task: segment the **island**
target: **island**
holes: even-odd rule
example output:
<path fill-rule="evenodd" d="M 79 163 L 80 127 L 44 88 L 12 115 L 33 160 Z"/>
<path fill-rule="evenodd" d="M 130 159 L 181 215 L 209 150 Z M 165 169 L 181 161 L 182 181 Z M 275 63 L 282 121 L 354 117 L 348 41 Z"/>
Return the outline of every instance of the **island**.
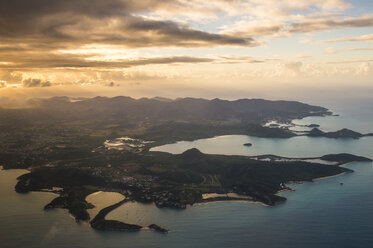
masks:
<path fill-rule="evenodd" d="M 308 125 L 307 126 L 307 127 L 312 128 L 318 128 L 321 126 L 318 124 L 310 124 Z"/>
<path fill-rule="evenodd" d="M 324 132 L 317 128 L 313 128 L 307 135 L 313 137 L 318 137 L 337 138 L 335 139 L 342 138 L 348 138 L 357 139 L 361 138 L 365 136 L 371 136 L 371 134 L 362 134 L 358 132 L 348 129 L 345 128 L 334 132 Z"/>
<path fill-rule="evenodd" d="M 159 226 L 155 224 L 152 224 L 148 226 L 149 228 L 155 231 L 163 233 L 167 233 L 168 231 L 168 230 Z"/>
<path fill-rule="evenodd" d="M 333 114 L 325 108 L 292 101 L 270 101 L 259 99 L 242 99 L 234 101 L 187 98 L 173 100 L 120 97 L 109 98 L 103 97 L 85 98 L 75 102 L 65 96 L 45 99 L 34 99 L 22 108 L 0 108 L 0 137 L 8 142 L 0 142 L 0 162 L 5 169 L 26 168 L 30 172 L 19 177 L 14 189 L 21 194 L 33 191 L 49 191 L 55 188 L 59 188 L 57 197 L 45 206 L 46 211 L 56 208 L 68 209 L 77 221 L 90 221 L 91 227 L 97 230 L 135 231 L 145 227 L 112 220 L 105 220 L 105 216 L 114 209 L 129 201 L 153 203 L 160 208 L 184 209 L 189 205 L 204 202 L 231 200 L 237 200 L 260 203 L 269 206 L 275 206 L 287 200 L 278 193 L 290 189 L 289 183 L 298 182 L 311 182 L 320 178 L 329 177 L 352 172 L 352 170 L 341 166 L 352 161 L 370 162 L 370 159 L 349 154 L 331 154 L 316 158 L 285 158 L 272 155 L 250 156 L 234 156 L 205 154 L 194 148 L 179 154 L 173 154 L 149 151 L 151 147 L 183 140 L 192 140 L 230 134 L 241 134 L 267 138 L 287 139 L 298 135 L 288 129 L 277 126 L 268 127 L 264 124 L 273 119 L 281 123 L 288 123 L 292 120 L 312 116 L 324 116 Z M 103 209 L 95 216 L 90 216 L 87 210 L 94 207 L 85 200 L 86 196 L 98 191 L 117 192 L 125 196 L 125 200 Z M 153 224 L 147 227 L 159 232 L 167 232 L 165 228 Z M 316 136 L 321 134 L 316 127 L 310 134 Z M 352 132 L 343 132 L 344 135 Z"/>

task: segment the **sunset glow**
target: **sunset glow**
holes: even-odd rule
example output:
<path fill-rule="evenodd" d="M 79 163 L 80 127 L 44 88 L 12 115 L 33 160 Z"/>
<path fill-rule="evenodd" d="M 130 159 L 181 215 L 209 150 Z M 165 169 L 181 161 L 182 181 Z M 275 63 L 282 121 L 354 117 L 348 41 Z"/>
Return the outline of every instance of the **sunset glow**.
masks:
<path fill-rule="evenodd" d="M 178 0 L 160 1 L 156 0 L 142 1 L 116 0 L 103 1 L 93 0 L 44 1 L 8 0 L 0 2 L 0 96 L 7 97 L 21 94 L 32 95 L 87 94 L 91 92 L 107 95 L 126 94 L 138 97 L 160 95 L 176 97 L 186 91 L 189 95 L 210 97 L 205 93 L 212 89 L 217 92 L 226 92 L 234 86 L 237 92 L 245 92 L 251 96 L 263 96 L 263 88 L 270 87 L 277 90 L 309 90 L 317 92 L 321 89 L 344 87 L 365 92 L 370 87 L 373 70 L 373 5 L 370 1 L 356 0 L 304 0 L 300 1 L 254 0 L 236 0 L 190 1 Z"/>

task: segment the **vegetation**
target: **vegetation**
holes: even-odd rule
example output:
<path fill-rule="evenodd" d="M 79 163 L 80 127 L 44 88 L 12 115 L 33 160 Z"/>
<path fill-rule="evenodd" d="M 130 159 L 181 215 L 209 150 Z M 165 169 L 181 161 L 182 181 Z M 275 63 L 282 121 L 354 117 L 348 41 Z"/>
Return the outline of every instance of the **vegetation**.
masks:
<path fill-rule="evenodd" d="M 317 128 L 313 128 L 307 135 L 313 137 L 318 137 L 337 138 L 348 138 L 357 139 L 361 138 L 365 136 L 373 136 L 370 134 L 362 134 L 358 132 L 353 131 L 349 129 L 343 129 L 333 132 L 324 132 Z"/>
<path fill-rule="evenodd" d="M 262 123 L 272 120 L 287 122 L 293 119 L 313 115 L 325 115 L 330 114 L 326 109 L 297 102 L 254 100 L 243 99 L 235 101 L 209 100 L 188 98 L 171 101 L 164 101 L 157 99 L 134 99 L 126 97 L 106 98 L 98 97 L 71 103 L 66 97 L 32 100 L 30 108 L 20 109 L 0 109 L 0 138 L 7 141 L 0 144 L 0 163 L 6 168 L 28 168 L 31 172 L 18 178 L 16 191 L 22 193 L 59 187 L 63 189 L 61 195 L 45 206 L 45 210 L 57 207 L 68 209 L 77 220 L 86 220 L 90 219 L 87 209 L 93 207 L 84 200 L 87 195 L 98 190 L 120 192 L 129 200 L 144 202 L 154 202 L 158 207 L 185 208 L 187 204 L 192 204 L 203 201 L 202 193 L 235 193 L 252 200 L 275 206 L 286 199 L 275 194 L 287 188 L 286 183 L 294 181 L 310 181 L 316 178 L 335 175 L 351 170 L 342 167 L 300 161 L 262 160 L 254 157 L 211 155 L 204 154 L 195 148 L 178 155 L 158 152 L 149 152 L 150 147 L 180 140 L 191 140 L 227 134 L 243 134 L 261 137 L 288 138 L 296 135 L 286 129 L 263 127 Z M 124 230 L 133 230 L 141 227 L 114 221 L 105 220 L 106 214 L 118 205 L 114 205 L 101 211 L 91 222 L 92 227 L 101 230 L 113 229 Z M 346 155 L 329 155 L 321 159 L 341 162 L 359 161 L 363 158 Z M 112 148 L 104 142 L 115 140 L 124 136 L 133 141 L 125 146 Z M 156 225 L 150 228 L 161 231 Z"/>
<path fill-rule="evenodd" d="M 121 192 L 131 199 L 143 202 L 155 202 L 158 207 L 185 208 L 185 204 L 193 204 L 197 202 L 202 202 L 202 193 L 235 193 L 245 196 L 249 196 L 251 200 L 263 202 L 268 205 L 275 205 L 286 199 L 275 194 L 279 191 L 286 188 L 285 184 L 294 181 L 311 181 L 316 178 L 335 175 L 352 171 L 343 167 L 311 163 L 297 160 L 284 162 L 262 160 L 255 158 L 240 156 L 208 155 L 202 153 L 196 149 L 191 149 L 179 155 L 157 152 L 147 152 L 140 154 L 134 154 L 129 152 L 119 151 L 107 155 L 106 160 L 111 163 L 113 167 L 87 167 L 71 168 L 62 166 L 47 168 L 42 167 L 35 169 L 30 173 L 20 177 L 16 189 L 20 192 L 55 187 L 61 187 L 65 189 L 64 193 L 45 207 L 57 207 L 68 208 L 77 219 L 87 219 L 84 213 L 88 206 L 84 199 L 86 195 L 96 190 L 105 190 Z M 368 159 L 347 154 L 329 155 L 320 158 L 329 161 L 337 161 L 339 164 L 352 161 L 367 161 Z"/>

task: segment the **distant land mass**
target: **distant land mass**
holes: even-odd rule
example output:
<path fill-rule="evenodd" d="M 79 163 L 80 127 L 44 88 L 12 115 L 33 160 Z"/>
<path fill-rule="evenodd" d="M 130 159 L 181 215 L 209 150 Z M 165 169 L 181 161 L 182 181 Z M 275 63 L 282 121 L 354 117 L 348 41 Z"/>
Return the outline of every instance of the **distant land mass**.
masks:
<path fill-rule="evenodd" d="M 324 132 L 317 128 L 315 128 L 311 130 L 307 135 L 313 137 L 318 137 L 337 138 L 348 138 L 357 139 L 361 138 L 365 136 L 373 136 L 373 134 L 362 134 L 358 132 L 348 129 L 345 128 L 334 132 Z"/>
<path fill-rule="evenodd" d="M 320 116 L 332 114 L 325 108 L 306 104 L 294 101 L 272 101 L 260 99 L 241 99 L 232 101 L 217 99 L 209 100 L 197 98 L 179 98 L 174 100 L 157 97 L 136 99 L 122 96 L 112 98 L 100 97 L 75 100 L 67 97 L 56 97 L 44 99 L 33 99 L 28 102 L 28 110 L 21 110 L 21 112 L 43 119 L 48 116 L 56 118 L 56 121 L 82 120 L 87 121 L 94 119 L 96 121 L 117 121 L 121 124 L 142 126 L 153 125 L 158 122 L 162 123 L 167 121 L 184 122 L 204 122 L 226 124 L 251 123 L 261 123 L 271 120 L 278 120 L 284 122 L 295 119 L 310 116 Z M 16 113 L 13 111 L 6 111 L 5 114 Z"/>
<path fill-rule="evenodd" d="M 60 195 L 46 205 L 44 209 L 65 208 L 78 220 L 90 221 L 91 226 L 98 230 L 140 230 L 141 226 L 106 220 L 105 215 L 128 200 L 143 202 L 154 202 L 156 206 L 183 209 L 188 205 L 200 202 L 223 200 L 245 200 L 273 206 L 287 200 L 276 194 L 283 190 L 289 190 L 288 183 L 307 181 L 353 171 L 339 166 L 352 161 L 370 161 L 370 159 L 347 154 L 334 154 L 316 158 L 294 159 L 269 155 L 252 157 L 213 155 L 204 154 L 194 148 L 177 155 L 148 151 L 151 147 L 182 140 L 192 140 L 220 135 L 240 134 L 268 138 L 290 138 L 298 135 L 288 129 L 275 125 L 268 127 L 264 124 L 274 120 L 280 123 L 289 123 L 293 120 L 311 116 L 326 116 L 332 114 L 328 109 L 293 101 L 271 101 L 260 99 L 243 99 L 232 101 L 217 99 L 182 98 L 174 100 L 157 97 L 136 99 L 121 96 L 112 98 L 101 97 L 72 99 L 67 97 L 56 97 L 45 99 L 31 99 L 26 107 L 10 108 L 0 108 L 0 137 L 4 142 L 0 142 L 0 163 L 5 169 L 26 168 L 31 172 L 19 177 L 15 190 L 20 193 L 34 191 L 53 191 Z M 127 197 L 124 201 L 105 208 L 96 216 L 89 216 L 87 209 L 94 207 L 85 200 L 86 196 L 97 191 L 107 191 L 118 192 Z M 314 125 L 308 136 L 341 137 L 345 136 L 358 137 L 358 133 L 346 129 L 336 133 L 324 133 Z M 168 232 L 165 228 L 152 224 L 148 228 L 161 232 Z"/>
<path fill-rule="evenodd" d="M 19 150 L 26 143 L 30 144 L 27 149 L 39 148 L 39 150 L 44 148 L 32 143 L 42 139 L 49 142 L 53 141 L 57 144 L 65 142 L 76 137 L 75 133 L 90 139 L 105 137 L 113 138 L 118 137 L 122 134 L 137 138 L 155 141 L 159 144 L 180 140 L 190 140 L 226 134 L 245 134 L 263 137 L 274 137 L 287 138 L 296 135 L 290 131 L 279 128 L 261 127 L 264 123 L 270 120 L 277 120 L 282 123 L 309 116 L 323 116 L 332 114 L 325 108 L 292 101 L 271 101 L 260 99 L 243 99 L 232 101 L 217 99 L 210 100 L 195 98 L 182 98 L 174 100 L 159 98 L 147 98 L 135 99 L 128 97 L 121 96 L 112 98 L 102 97 L 73 99 L 66 97 L 57 97 L 42 99 L 33 99 L 29 101 L 27 107 L 21 108 L 0 108 L 0 127 L 7 132 L 1 133 L 17 143 Z M 70 137 L 59 142 L 62 133 Z M 48 138 L 52 135 L 56 138 Z M 40 138 L 34 139 L 35 135 Z"/>

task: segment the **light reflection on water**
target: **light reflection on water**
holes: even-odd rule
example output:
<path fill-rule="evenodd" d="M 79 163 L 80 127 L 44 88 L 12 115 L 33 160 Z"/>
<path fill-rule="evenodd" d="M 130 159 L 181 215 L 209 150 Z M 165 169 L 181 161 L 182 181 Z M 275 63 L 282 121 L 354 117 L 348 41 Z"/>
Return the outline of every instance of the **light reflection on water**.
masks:
<path fill-rule="evenodd" d="M 98 191 L 87 196 L 86 199 L 87 202 L 93 204 L 95 207 L 92 209 L 88 209 L 88 212 L 91 218 L 93 218 L 97 215 L 100 210 L 104 208 L 112 205 L 121 201 L 125 199 L 125 198 L 126 197 L 119 193 L 115 192 L 108 192 Z"/>
<path fill-rule="evenodd" d="M 179 154 L 191 148 L 198 148 L 202 153 L 213 154 L 240 155 L 257 155 L 270 154 L 287 157 L 296 157 L 300 158 L 309 157 L 318 157 L 326 154 L 347 152 L 345 153 L 354 153 L 357 155 L 364 155 L 369 156 L 371 152 L 372 137 L 365 137 L 358 140 L 352 139 L 332 139 L 320 137 L 310 137 L 302 136 L 285 139 L 273 139 L 253 137 L 242 135 L 227 135 L 208 139 L 202 139 L 194 141 L 182 141 L 175 143 L 152 148 L 151 151 L 158 151 L 167 152 L 175 154 Z M 249 147 L 242 145 L 246 143 L 252 143 L 252 146 Z"/>

